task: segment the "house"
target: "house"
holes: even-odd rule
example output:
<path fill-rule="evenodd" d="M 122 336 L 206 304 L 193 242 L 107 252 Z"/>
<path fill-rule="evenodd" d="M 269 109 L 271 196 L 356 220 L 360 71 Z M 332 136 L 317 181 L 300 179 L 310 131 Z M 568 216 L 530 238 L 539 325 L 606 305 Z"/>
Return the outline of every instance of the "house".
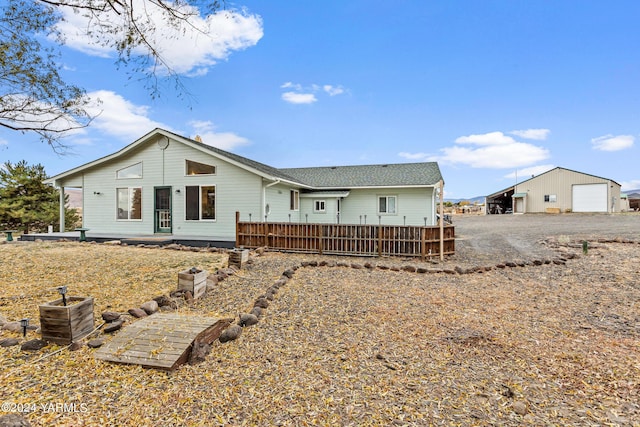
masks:
<path fill-rule="evenodd" d="M 278 169 L 161 129 L 156 129 L 141 138 L 112 154 L 59 174 L 46 181 L 62 190 L 79 187 L 82 192 L 83 227 L 94 233 L 110 233 L 120 235 L 171 235 L 209 237 L 213 240 L 234 241 L 236 212 L 240 213 L 240 221 L 298 222 L 400 225 L 436 225 L 436 193 L 442 182 L 442 177 L 437 163 L 417 163 Z M 60 208 L 62 213 L 64 201 L 61 195 Z M 61 231 L 65 226 L 61 216 Z"/>
<path fill-rule="evenodd" d="M 621 201 L 621 185 L 613 180 L 559 167 L 551 170 L 494 193 L 486 197 L 486 209 L 488 214 L 503 213 L 554 213 L 577 212 L 621 212 L 623 205 Z"/>

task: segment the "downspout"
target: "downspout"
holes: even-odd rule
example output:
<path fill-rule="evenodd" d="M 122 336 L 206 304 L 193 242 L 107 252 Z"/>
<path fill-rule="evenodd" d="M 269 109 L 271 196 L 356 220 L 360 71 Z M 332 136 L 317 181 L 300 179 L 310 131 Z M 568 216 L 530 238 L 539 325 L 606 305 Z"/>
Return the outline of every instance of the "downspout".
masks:
<path fill-rule="evenodd" d="M 66 227 L 65 220 L 65 196 L 64 191 L 65 187 L 62 185 L 58 186 L 59 192 L 59 230 L 60 232 L 64 232 Z"/>
<path fill-rule="evenodd" d="M 282 180 L 274 178 L 274 182 L 271 183 L 263 187 L 263 204 L 262 202 L 263 208 L 263 216 L 265 219 L 265 223 L 266 221 L 267 212 L 266 208 L 267 204 L 266 195 L 266 189 L 275 185 L 279 184 Z"/>

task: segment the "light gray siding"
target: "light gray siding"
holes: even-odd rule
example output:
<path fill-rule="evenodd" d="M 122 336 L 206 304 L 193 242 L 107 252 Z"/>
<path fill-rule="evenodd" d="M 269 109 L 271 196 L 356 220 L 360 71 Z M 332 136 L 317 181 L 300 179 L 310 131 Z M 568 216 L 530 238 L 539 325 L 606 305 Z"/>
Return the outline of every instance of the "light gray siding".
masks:
<path fill-rule="evenodd" d="M 342 201 L 341 223 L 359 224 L 362 218 L 363 223 L 366 214 L 366 222 L 370 224 L 378 224 L 409 225 L 424 225 L 426 216 L 428 225 L 435 225 L 436 221 L 435 215 L 434 190 L 431 186 L 426 188 L 367 189 L 353 189 L 348 197 Z M 396 196 L 396 214 L 379 214 L 378 209 L 378 196 Z"/>
<path fill-rule="evenodd" d="M 85 227 L 107 233 L 154 234 L 154 188 L 160 186 L 171 186 L 172 210 L 172 228 L 173 234 L 185 236 L 208 236 L 216 238 L 235 238 L 235 212 L 260 212 L 262 208 L 262 177 L 206 153 L 183 144 L 172 141 L 165 150 L 161 150 L 154 141 L 149 141 L 126 155 L 84 171 L 81 176 L 81 184 L 83 188 L 84 208 L 83 215 Z M 216 186 L 216 220 L 189 221 L 185 219 L 186 186 Z M 117 188 L 142 187 L 142 220 L 117 220 L 116 195 Z M 216 166 L 216 174 L 186 176 L 185 163 L 186 159 Z M 116 171 L 139 162 L 143 163 L 143 178 L 116 179 Z M 72 177 L 69 182 L 78 183 L 78 177 Z M 69 185 L 64 180 L 61 185 Z"/>
<path fill-rule="evenodd" d="M 436 210 L 433 187 L 427 188 L 367 189 L 351 189 L 348 196 L 341 199 L 340 223 L 347 224 L 376 224 L 380 223 L 384 225 L 424 225 L 426 220 L 427 225 L 436 225 Z M 338 219 L 337 214 L 338 205 L 337 198 L 324 195 L 315 196 L 311 193 L 301 197 L 300 221 L 304 221 L 320 223 L 336 223 Z M 380 196 L 396 196 L 396 213 L 378 213 L 378 201 Z M 325 200 L 325 213 L 313 212 L 316 200 Z"/>
<path fill-rule="evenodd" d="M 265 182 L 266 202 L 269 206 L 268 222 L 288 222 L 289 220 L 292 222 L 300 222 L 300 210 L 290 210 L 290 191 L 295 188 L 282 184 L 272 185 L 268 182 Z M 264 221 L 264 216 L 259 220 Z"/>
<path fill-rule="evenodd" d="M 240 212 L 240 221 L 263 221 L 276 222 L 361 223 L 395 225 L 436 225 L 434 185 L 442 178 L 436 163 L 355 166 L 346 168 L 307 168 L 298 171 L 299 179 L 264 164 L 161 130 L 155 130 L 117 152 L 51 178 L 47 181 L 59 187 L 81 187 L 83 191 L 83 225 L 94 233 L 153 235 L 156 231 L 155 192 L 158 187 L 170 187 L 171 213 L 171 227 L 163 227 L 162 231 L 183 237 L 194 236 L 225 240 L 234 240 L 236 212 Z M 195 195 L 190 187 L 215 187 L 215 219 L 187 219 L 187 199 Z M 118 219 L 118 189 L 141 189 L 140 219 Z M 185 160 L 215 166 L 215 174 L 187 175 Z M 118 179 L 117 171 L 138 163 L 142 165 L 142 176 Z M 393 197 L 395 201 L 395 212 L 378 213 L 380 196 Z M 291 190 L 299 191 L 299 209 L 291 209 Z M 324 212 L 314 210 L 316 200 L 324 200 Z M 331 185 L 321 183 L 325 173 L 332 174 Z M 360 183 L 372 181 L 376 183 L 364 189 Z M 343 169 L 349 172 L 352 179 L 344 180 Z M 317 193 L 306 197 L 313 188 Z M 409 187 L 401 185 L 405 182 L 411 183 Z M 122 210 L 131 211 L 128 205 Z"/>

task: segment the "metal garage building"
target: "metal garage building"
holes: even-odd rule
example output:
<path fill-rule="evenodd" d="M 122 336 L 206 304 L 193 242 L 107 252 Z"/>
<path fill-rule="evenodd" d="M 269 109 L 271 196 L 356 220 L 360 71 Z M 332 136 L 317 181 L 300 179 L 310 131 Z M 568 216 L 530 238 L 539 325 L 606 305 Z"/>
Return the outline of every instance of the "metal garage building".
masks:
<path fill-rule="evenodd" d="M 612 180 L 563 168 L 559 167 L 519 183 L 513 186 L 490 195 L 486 199 L 487 213 L 507 212 L 520 213 L 554 213 L 577 212 L 600 212 L 605 213 L 620 212 L 622 207 L 621 200 L 620 184 Z"/>

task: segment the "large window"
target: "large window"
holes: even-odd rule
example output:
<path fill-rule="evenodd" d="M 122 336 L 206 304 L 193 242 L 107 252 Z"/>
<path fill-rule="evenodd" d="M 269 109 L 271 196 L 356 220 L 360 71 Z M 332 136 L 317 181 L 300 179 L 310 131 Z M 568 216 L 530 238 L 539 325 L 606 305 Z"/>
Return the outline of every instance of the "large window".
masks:
<path fill-rule="evenodd" d="M 142 178 L 142 162 L 120 169 L 116 171 L 116 179 Z"/>
<path fill-rule="evenodd" d="M 139 186 L 132 188 L 117 188 L 117 220 L 141 220 L 142 218 L 141 210 L 142 190 Z"/>
<path fill-rule="evenodd" d="M 383 214 L 397 214 L 396 205 L 396 196 L 378 196 L 378 213 Z"/>
<path fill-rule="evenodd" d="M 290 193 L 290 210 L 297 211 L 299 210 L 299 191 L 295 190 L 291 190 Z"/>
<path fill-rule="evenodd" d="M 186 171 L 186 175 L 214 175 L 216 172 L 216 167 L 212 165 L 197 162 L 189 160 L 185 160 L 186 164 L 185 167 Z"/>
<path fill-rule="evenodd" d="M 186 220 L 216 220 L 215 195 L 215 186 L 186 186 Z"/>

